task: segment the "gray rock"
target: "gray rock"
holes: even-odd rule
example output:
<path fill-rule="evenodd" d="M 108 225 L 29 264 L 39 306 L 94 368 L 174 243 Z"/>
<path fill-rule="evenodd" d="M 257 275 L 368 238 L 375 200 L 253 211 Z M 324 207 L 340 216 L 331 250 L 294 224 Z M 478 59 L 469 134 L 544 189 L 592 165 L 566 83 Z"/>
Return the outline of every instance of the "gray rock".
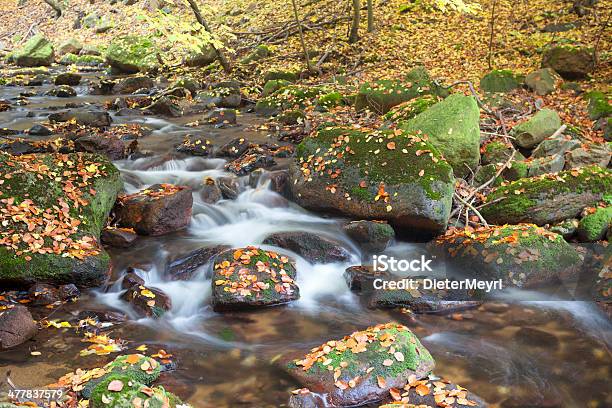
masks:
<path fill-rule="evenodd" d="M 12 348 L 21 344 L 35 336 L 37 332 L 37 326 L 32 317 L 28 309 L 25 306 L 17 305 L 12 308 L 0 312 L 0 350 Z"/>

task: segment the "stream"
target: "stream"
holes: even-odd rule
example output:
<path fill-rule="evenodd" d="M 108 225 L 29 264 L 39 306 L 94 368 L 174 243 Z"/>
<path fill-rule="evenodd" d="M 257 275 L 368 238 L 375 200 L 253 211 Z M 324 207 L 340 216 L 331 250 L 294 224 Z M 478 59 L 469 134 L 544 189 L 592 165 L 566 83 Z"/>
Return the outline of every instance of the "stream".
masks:
<path fill-rule="evenodd" d="M 122 174 L 128 194 L 158 183 L 189 185 L 193 190 L 194 203 L 191 223 L 187 230 L 160 237 L 140 237 L 131 249 L 110 248 L 114 284 L 83 293 L 80 299 L 53 312 L 52 319 L 67 319 L 83 310 L 117 310 L 127 314 L 131 319 L 112 328 L 111 337 L 127 340 L 130 350 L 146 343 L 150 354 L 161 348 L 172 354 L 178 369 L 162 375 L 161 383 L 197 407 L 285 407 L 291 390 L 299 387 L 275 365 L 280 354 L 295 351 L 307 351 L 321 343 L 379 323 L 398 321 L 413 330 L 436 359 L 435 374 L 453 380 L 491 403 L 506 407 L 612 407 L 609 382 L 611 362 L 612 324 L 593 303 L 573 301 L 494 302 L 453 316 L 415 315 L 400 312 L 368 309 L 348 288 L 343 276 L 344 270 L 367 257 L 343 232 L 339 220 L 308 212 L 271 190 L 265 181 L 251 187 L 247 176 L 240 178 L 240 193 L 235 200 L 222 200 L 211 206 L 199 197 L 204 179 L 232 175 L 223 169 L 223 159 L 182 156 L 173 150 L 186 134 L 206 135 L 217 147 L 238 136 L 259 143 L 279 141 L 265 131 L 256 131 L 266 120 L 245 112 L 238 116 L 238 127 L 216 128 L 212 126 L 186 127 L 196 116 L 170 119 L 152 116 L 113 116 L 113 124 L 136 123 L 152 128 L 153 133 L 139 140 L 140 149 L 154 152 L 150 157 L 114 162 Z M 290 231 L 306 231 L 330 237 L 343 244 L 353 257 L 349 263 L 312 264 L 290 252 L 270 246 L 264 246 L 296 257 L 301 299 L 289 305 L 248 312 L 214 313 L 210 305 L 211 280 L 204 265 L 187 281 L 174 280 L 163 272 L 168 261 L 202 247 L 260 245 L 269 234 Z M 87 346 L 73 329 L 43 329 L 29 346 L 0 352 L 0 376 L 11 370 L 11 380 L 22 388 L 39 388 L 56 381 L 60 376 L 79 367 L 95 367 L 112 360 L 114 355 L 81 357 L 78 352 Z M 87 85 L 76 86 L 77 98 L 59 98 L 48 96 L 27 97 L 29 104 L 0 114 L 0 128 L 23 130 L 45 121 L 49 113 L 70 103 L 100 105 L 117 97 L 87 95 Z M 151 286 L 160 289 L 172 299 L 172 309 L 160 319 L 139 318 L 121 298 L 121 277 L 130 266 Z M 407 258 L 423 249 L 420 244 L 396 241 L 385 252 Z M 49 87 L 0 87 L 0 99 L 12 100 L 27 90 L 43 94 Z M 83 78 L 93 80 L 98 73 L 86 73 Z M 281 158 L 274 170 L 287 165 Z M 42 355 L 32 357 L 33 346 Z"/>

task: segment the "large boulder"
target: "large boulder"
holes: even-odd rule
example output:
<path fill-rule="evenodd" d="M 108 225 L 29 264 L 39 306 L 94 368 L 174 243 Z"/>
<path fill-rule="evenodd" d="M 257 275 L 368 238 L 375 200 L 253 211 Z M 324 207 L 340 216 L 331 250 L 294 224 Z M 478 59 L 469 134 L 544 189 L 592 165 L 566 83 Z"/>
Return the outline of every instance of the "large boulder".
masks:
<path fill-rule="evenodd" d="M 254 247 L 231 249 L 223 252 L 215 257 L 212 284 L 212 304 L 214 310 L 221 311 L 280 305 L 299 299 L 299 289 L 296 283 L 296 273 L 294 261 L 284 255 Z"/>
<path fill-rule="evenodd" d="M 271 245 L 292 251 L 312 263 L 344 262 L 350 259 L 350 253 L 338 243 L 319 234 L 300 231 L 295 232 L 283 232 L 275 233 L 267 237 L 263 242 L 264 245 Z"/>
<path fill-rule="evenodd" d="M 327 127 L 320 129 L 314 137 L 308 137 L 297 147 L 295 159 L 290 166 L 291 188 L 295 201 L 302 206 L 310 209 L 338 213 L 351 218 L 385 220 L 395 227 L 404 228 L 411 233 L 435 234 L 445 229 L 448 221 L 454 188 L 454 179 L 450 165 L 442 158 L 438 150 L 423 136 L 415 136 L 399 130 L 393 131 L 384 130 L 367 132 L 350 128 Z"/>
<path fill-rule="evenodd" d="M 20 66 L 32 67 L 39 66 L 48 66 L 53 63 L 54 53 L 53 45 L 41 34 L 37 34 L 26 42 L 22 48 L 14 52 L 13 57 L 16 64 Z"/>
<path fill-rule="evenodd" d="M 341 339 L 327 342 L 285 365 L 286 371 L 304 387 L 324 400 L 324 404 L 315 406 L 341 407 L 360 406 L 386 398 L 392 389 L 402 388 L 411 381 L 423 379 L 429 375 L 434 366 L 434 361 L 428 350 L 422 345 L 417 337 L 405 326 L 393 323 L 388 323 L 371 327 L 354 333 Z"/>
<path fill-rule="evenodd" d="M 478 106 L 474 98 L 459 94 L 455 94 L 434 105 L 413 119 L 401 124 L 400 128 L 410 132 L 421 132 L 429 137 L 430 142 L 440 151 L 452 166 L 455 176 L 463 176 L 469 174 L 470 169 L 474 170 L 478 165 L 480 158 L 480 138 L 479 121 L 480 115 Z"/>
<path fill-rule="evenodd" d="M 532 148 L 536 146 L 546 138 L 553 135 L 561 126 L 561 121 L 557 112 L 549 109 L 542 109 L 531 118 L 525 122 L 521 123 L 513 128 L 511 134 L 515 137 L 515 141 L 518 146 L 524 148 Z"/>
<path fill-rule="evenodd" d="M 29 311 L 25 306 L 19 305 L 15 305 L 14 307 L 0 311 L 0 350 L 11 348 L 21 344 L 33 337 L 37 332 L 37 325 Z"/>
<path fill-rule="evenodd" d="M 191 219 L 193 201 L 192 190 L 186 186 L 179 186 L 168 184 L 157 184 L 130 195 L 120 196 L 114 210 L 118 225 L 125 228 L 132 228 L 140 235 L 158 236 L 177 231 L 187 227 Z"/>
<path fill-rule="evenodd" d="M 0 282 L 25 285 L 35 282 L 64 283 L 74 283 L 80 285 L 98 285 L 104 282 L 110 269 L 109 257 L 98 244 L 99 237 L 118 193 L 123 187 L 118 170 L 105 157 L 84 153 L 24 155 L 16 156 L 0 153 L 0 178 L 5 181 L 0 185 L 0 215 L 3 227 L 0 233 Z"/>
<path fill-rule="evenodd" d="M 596 205 L 606 195 L 612 191 L 612 171 L 596 166 L 587 167 L 529 178 L 524 178 L 495 189 L 487 198 L 488 204 L 480 210 L 482 214 L 488 222 L 499 224 L 533 223 L 539 225 L 550 224 L 570 218 L 576 218 L 583 208 Z"/>
<path fill-rule="evenodd" d="M 593 72 L 596 64 L 594 50 L 591 48 L 568 45 L 551 46 L 543 53 L 542 68 L 548 67 L 553 69 L 565 79 L 580 79 L 584 78 L 589 74 Z"/>
<path fill-rule="evenodd" d="M 105 55 L 106 60 L 110 66 L 118 72 L 127 73 L 135 73 L 148 71 L 156 69 L 159 64 L 157 57 L 159 51 L 150 39 L 146 37 L 134 36 L 124 36 L 113 39 L 108 48 Z"/>
<path fill-rule="evenodd" d="M 429 94 L 441 96 L 445 96 L 449 93 L 433 82 L 424 67 L 417 67 L 408 73 L 403 81 L 395 80 L 379 80 L 367 83 L 361 86 L 355 100 L 355 110 L 360 111 L 365 109 L 369 109 L 379 114 L 384 114 L 388 112 L 395 106 L 418 97 Z"/>
<path fill-rule="evenodd" d="M 525 84 L 533 91 L 538 95 L 547 95 L 555 91 L 557 83 L 561 81 L 561 79 L 557 73 L 553 69 L 549 68 L 543 68 L 528 74 L 525 79 Z"/>
<path fill-rule="evenodd" d="M 499 227 L 482 227 L 474 231 L 462 229 L 449 229 L 446 234 L 437 238 L 429 247 L 434 251 L 439 251 L 446 256 L 447 265 L 455 272 L 470 278 L 493 281 L 501 279 L 503 283 L 503 288 L 510 287 L 532 288 L 559 283 L 561 279 L 576 277 L 582 265 L 581 256 L 562 236 L 531 224 L 520 224 L 518 225 L 506 225 Z"/>

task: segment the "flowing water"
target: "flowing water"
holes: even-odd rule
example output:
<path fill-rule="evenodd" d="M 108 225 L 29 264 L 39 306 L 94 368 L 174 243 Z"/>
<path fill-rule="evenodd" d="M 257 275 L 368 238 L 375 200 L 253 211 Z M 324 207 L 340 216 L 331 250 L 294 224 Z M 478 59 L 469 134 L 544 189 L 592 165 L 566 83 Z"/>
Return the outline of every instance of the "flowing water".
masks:
<path fill-rule="evenodd" d="M 66 319 L 81 310 L 120 310 L 132 319 L 113 328 L 110 336 L 127 340 L 131 349 L 146 343 L 150 352 L 162 348 L 173 354 L 178 366 L 175 372 L 164 374 L 162 379 L 168 389 L 177 393 L 197 407 L 279 407 L 287 403 L 289 391 L 298 387 L 276 366 L 280 354 L 307 350 L 327 340 L 340 337 L 371 325 L 395 320 L 409 326 L 422 340 L 436 360 L 436 373 L 457 382 L 490 402 L 508 407 L 595 407 L 612 406 L 612 400 L 609 394 L 611 326 L 609 320 L 591 302 L 547 301 L 497 303 L 464 313 L 463 319 L 367 309 L 349 290 L 342 275 L 346 267 L 360 264 L 363 255 L 343 233 L 338 220 L 307 212 L 269 189 L 266 182 L 251 188 L 246 177 L 240 180 L 241 191 L 236 199 L 207 204 L 199 196 L 205 177 L 229 176 L 223 169 L 224 160 L 179 156 L 173 153 L 173 147 L 186 134 L 204 134 L 218 146 L 239 135 L 255 142 L 276 142 L 273 136 L 253 130 L 264 121 L 249 114 L 242 114 L 238 120 L 241 126 L 219 129 L 207 126 L 195 129 L 183 125 L 198 117 L 186 117 L 174 120 L 151 117 L 115 117 L 115 123 L 140 123 L 155 130 L 140 141 L 140 148 L 153 151 L 154 156 L 116 162 L 124 178 L 126 192 L 131 193 L 156 183 L 173 183 L 193 187 L 193 216 L 188 230 L 158 238 L 140 238 L 132 249 L 110 249 L 114 270 L 114 284 L 83 295 L 80 300 L 53 313 L 51 318 Z M 327 236 L 341 243 L 353 256 L 348 263 L 312 264 L 296 255 L 301 299 L 289 305 L 250 312 L 214 313 L 210 307 L 211 285 L 208 265 L 202 266 L 189 281 L 174 280 L 164 274 L 167 262 L 195 249 L 222 244 L 231 246 L 260 245 L 269 234 L 284 231 L 308 231 Z M 112 359 L 113 355 L 80 357 L 77 352 L 87 346 L 72 329 L 46 329 L 29 345 L 0 354 L 0 365 L 20 387 L 41 387 L 76 367 L 97 367 Z M 148 285 L 163 290 L 172 299 L 172 309 L 159 320 L 139 318 L 121 298 L 120 280 L 128 267 L 133 267 Z M 0 127 L 23 129 L 44 121 L 49 112 L 68 103 L 102 103 L 112 97 L 85 96 L 86 86 L 81 86 L 77 98 L 29 97 L 29 105 L 0 114 Z M 421 249 L 417 244 L 396 241 L 387 251 L 407 258 Z M 0 88 L 0 99 L 12 99 L 26 88 Z M 531 338 L 525 328 L 535 328 L 550 335 L 544 340 Z M 31 356 L 28 349 L 42 352 L 40 356 Z"/>

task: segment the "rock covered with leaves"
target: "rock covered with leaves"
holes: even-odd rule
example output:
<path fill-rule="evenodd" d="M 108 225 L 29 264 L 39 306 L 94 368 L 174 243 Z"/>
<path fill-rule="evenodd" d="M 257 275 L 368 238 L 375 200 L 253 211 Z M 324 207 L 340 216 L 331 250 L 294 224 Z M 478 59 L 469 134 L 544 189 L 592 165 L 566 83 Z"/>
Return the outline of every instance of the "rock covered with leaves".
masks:
<path fill-rule="evenodd" d="M 218 311 L 249 308 L 284 304 L 299 298 L 299 289 L 296 282 L 296 271 L 293 260 L 284 255 L 254 247 L 247 247 L 225 251 L 215 257 L 212 284 L 212 298 L 213 308 Z"/>
<path fill-rule="evenodd" d="M 290 168 L 292 194 L 297 203 L 309 209 L 339 213 L 350 218 L 386 220 L 395 227 L 406 228 L 415 233 L 434 234 L 445 229 L 449 216 L 454 184 L 452 169 L 426 137 L 408 133 L 401 130 L 370 130 L 328 126 L 320 129 L 314 137 L 306 138 L 298 147 L 296 157 Z"/>
<path fill-rule="evenodd" d="M 295 392 L 317 394 L 324 400 L 325 406 L 339 407 L 346 406 L 357 406 L 386 398 L 391 390 L 399 389 L 412 381 L 427 378 L 434 366 L 434 360 L 428 351 L 407 327 L 394 323 L 388 323 L 367 328 L 338 340 L 332 340 L 312 349 L 309 353 L 285 365 L 287 372 L 306 388 Z"/>
<path fill-rule="evenodd" d="M 3 228 L 0 234 L 0 281 L 8 283 L 25 284 L 34 282 L 75 283 L 79 285 L 99 285 L 105 280 L 110 267 L 109 257 L 98 244 L 100 234 L 118 193 L 123 188 L 118 170 L 104 157 L 85 153 L 28 155 L 16 156 L 0 153 L 0 217 Z"/>

